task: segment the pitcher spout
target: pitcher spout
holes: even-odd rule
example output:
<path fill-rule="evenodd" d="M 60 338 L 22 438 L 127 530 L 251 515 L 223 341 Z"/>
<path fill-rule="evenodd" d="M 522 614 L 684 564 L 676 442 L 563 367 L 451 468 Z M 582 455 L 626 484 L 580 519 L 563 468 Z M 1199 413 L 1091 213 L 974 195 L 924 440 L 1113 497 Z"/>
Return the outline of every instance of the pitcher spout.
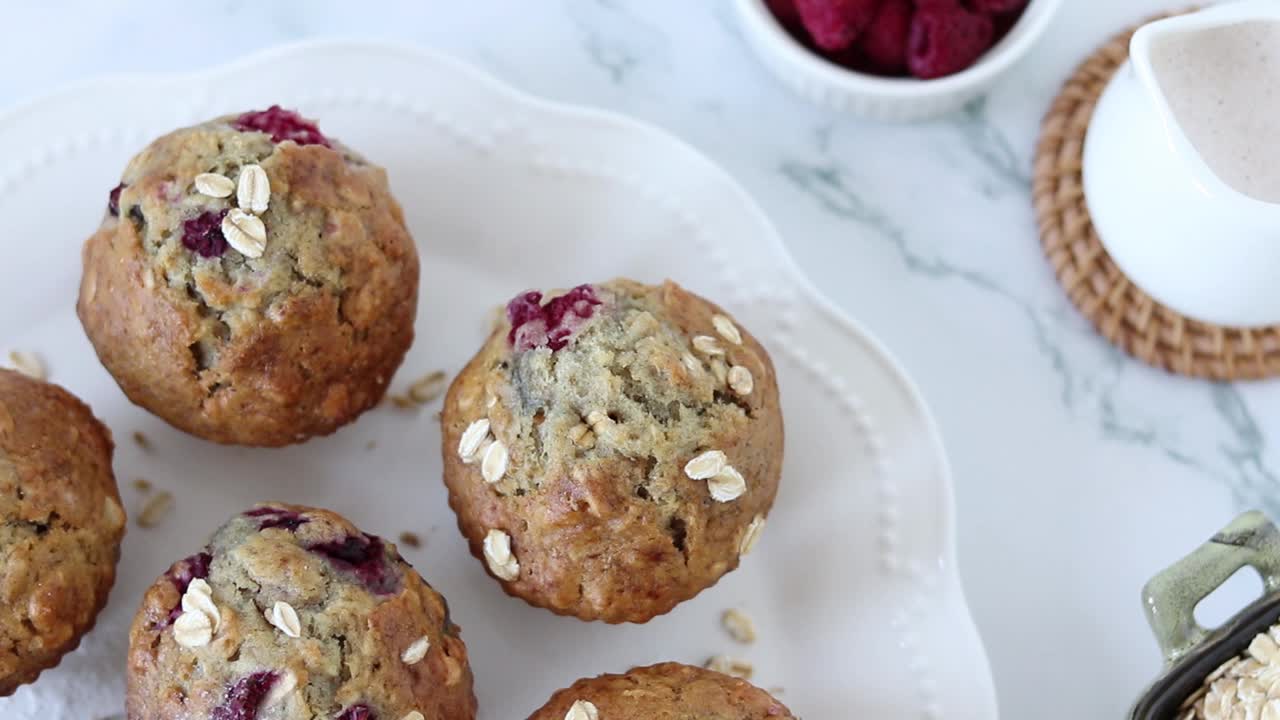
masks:
<path fill-rule="evenodd" d="M 1131 65 L 1149 103 L 1158 116 L 1170 147 L 1179 155 L 1198 186 L 1209 196 L 1236 196 L 1254 202 L 1280 206 L 1280 96 L 1280 0 L 1238 0 L 1197 12 L 1149 23 L 1136 32 L 1130 44 Z"/>

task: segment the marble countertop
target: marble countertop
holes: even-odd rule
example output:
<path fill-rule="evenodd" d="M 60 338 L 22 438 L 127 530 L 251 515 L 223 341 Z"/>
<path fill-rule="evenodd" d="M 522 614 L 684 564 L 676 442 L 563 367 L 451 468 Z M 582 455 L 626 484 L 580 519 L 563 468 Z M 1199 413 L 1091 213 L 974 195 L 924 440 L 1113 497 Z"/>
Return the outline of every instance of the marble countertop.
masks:
<path fill-rule="evenodd" d="M 1120 717 L 1160 666 L 1140 608 L 1139 589 L 1149 576 L 1196 546 L 1246 506 L 1280 511 L 1276 457 L 1267 437 L 1280 428 L 1280 384 L 1216 384 L 1182 379 L 1143 366 L 1103 342 L 1069 304 L 1040 253 L 1029 195 L 1031 157 L 1040 117 L 1072 66 L 1108 34 L 1153 12 L 1182 5 L 1165 0 L 1075 0 L 1065 5 L 1040 45 L 987 98 L 944 120 L 918 125 L 885 125 L 835 116 L 801 102 L 768 76 L 741 40 L 728 0 L 558 0 L 534 4 L 504 0 L 389 2 L 205 0 L 197 9 L 185 3 L 67 1 L 9 6 L 0 39 L 0 106 L 101 73 L 197 69 L 282 42 L 311 37 L 382 38 L 437 47 L 473 62 L 519 88 L 558 100 L 613 109 L 664 127 L 710 155 L 744 184 L 776 222 L 800 265 L 833 300 L 883 340 L 919 383 L 939 421 L 956 476 L 960 571 L 988 649 L 1004 718 Z M 1237 584 L 1215 610 L 1246 600 L 1250 588 Z"/>

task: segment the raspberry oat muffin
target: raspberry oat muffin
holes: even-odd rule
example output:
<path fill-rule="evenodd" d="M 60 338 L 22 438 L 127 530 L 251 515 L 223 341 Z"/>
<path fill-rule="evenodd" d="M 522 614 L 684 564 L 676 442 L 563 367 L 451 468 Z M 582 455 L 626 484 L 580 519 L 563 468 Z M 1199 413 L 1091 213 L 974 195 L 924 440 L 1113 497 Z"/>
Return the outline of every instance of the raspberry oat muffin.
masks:
<path fill-rule="evenodd" d="M 740 720 L 794 720 L 788 708 L 764 691 L 742 680 L 699 668 L 673 663 L 665 663 L 644 668 L 636 668 L 623 675 L 604 675 L 596 678 L 580 680 L 570 687 L 554 694 L 548 703 L 530 716 L 528 720 Z"/>
<path fill-rule="evenodd" d="M 162 136 L 132 159 L 110 197 L 102 225 L 85 243 L 78 315 L 99 357 L 130 399 L 181 429 L 215 442 L 278 447 L 332 432 L 378 402 L 413 339 L 419 269 L 416 249 L 382 170 L 319 131 L 314 123 L 274 106 L 269 110 L 224 117 Z"/>
<path fill-rule="evenodd" d="M 645 622 L 706 589 L 734 567 L 756 541 L 776 495 L 783 455 L 783 428 L 774 368 L 765 350 L 718 307 L 670 282 L 655 287 L 621 279 L 595 285 L 584 285 L 549 299 L 535 291 L 521 294 L 507 305 L 507 318 L 450 386 L 443 413 L 444 477 L 460 527 L 475 554 L 510 594 L 557 613 L 610 622 Z"/>
<path fill-rule="evenodd" d="M 466 650 L 443 597 L 433 590 L 388 542 L 360 531 L 344 518 L 326 510 L 274 503 L 261 505 L 235 517 L 218 530 L 203 552 L 174 564 L 147 592 L 131 629 L 126 698 L 127 718 L 138 720 L 472 720 L 476 711 Z"/>
<path fill-rule="evenodd" d="M 114 447 L 109 430 L 94 418 L 89 408 L 63 389 L 7 370 L 0 370 L 0 555 L 0 695 L 9 695 L 20 685 L 33 681 L 43 670 L 57 665 L 63 655 L 76 647 L 105 604 L 114 581 L 121 540 L 125 531 L 125 518 L 111 466 Z"/>

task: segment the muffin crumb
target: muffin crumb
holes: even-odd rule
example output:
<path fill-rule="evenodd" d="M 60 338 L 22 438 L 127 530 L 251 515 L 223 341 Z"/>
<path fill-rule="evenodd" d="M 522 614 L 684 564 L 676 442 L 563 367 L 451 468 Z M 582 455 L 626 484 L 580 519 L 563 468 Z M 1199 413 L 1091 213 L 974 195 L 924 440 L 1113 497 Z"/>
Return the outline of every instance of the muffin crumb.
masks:
<path fill-rule="evenodd" d="M 414 382 L 409 388 L 408 395 L 410 399 L 421 405 L 427 404 L 439 398 L 447 387 L 447 375 L 442 371 L 438 370 L 427 374 Z"/>
<path fill-rule="evenodd" d="M 172 510 L 175 504 L 175 500 L 172 493 L 164 489 L 150 496 L 139 513 L 137 520 L 138 526 L 146 529 L 158 526 Z"/>
<path fill-rule="evenodd" d="M 47 380 L 47 373 L 46 368 L 41 358 L 37 353 L 25 351 L 13 350 L 7 354 L 12 367 L 20 373 L 32 379 L 39 380 Z"/>
<path fill-rule="evenodd" d="M 723 627 L 732 638 L 740 643 L 749 644 L 756 642 L 757 636 L 754 621 L 744 611 L 737 609 L 728 609 L 722 614 L 721 623 Z"/>
<path fill-rule="evenodd" d="M 754 673 L 754 666 L 748 661 L 723 655 L 714 655 L 707 660 L 704 665 L 705 668 L 726 675 L 746 680 L 750 680 Z"/>
<path fill-rule="evenodd" d="M 142 431 L 134 431 L 132 434 L 132 438 L 134 442 L 139 448 L 145 452 L 151 452 L 154 448 L 149 438 Z"/>

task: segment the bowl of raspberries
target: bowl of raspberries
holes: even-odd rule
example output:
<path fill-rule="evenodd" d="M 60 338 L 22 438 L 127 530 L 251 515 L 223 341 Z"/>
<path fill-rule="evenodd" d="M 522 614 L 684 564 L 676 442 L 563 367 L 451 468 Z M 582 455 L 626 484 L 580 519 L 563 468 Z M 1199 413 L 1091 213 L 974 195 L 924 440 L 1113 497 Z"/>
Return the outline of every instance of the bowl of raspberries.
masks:
<path fill-rule="evenodd" d="M 770 69 L 786 84 L 811 101 L 833 109 L 882 120 L 919 120 L 951 112 L 988 90 L 998 77 L 1030 48 L 1047 27 L 1061 0 L 736 0 L 746 37 Z"/>

